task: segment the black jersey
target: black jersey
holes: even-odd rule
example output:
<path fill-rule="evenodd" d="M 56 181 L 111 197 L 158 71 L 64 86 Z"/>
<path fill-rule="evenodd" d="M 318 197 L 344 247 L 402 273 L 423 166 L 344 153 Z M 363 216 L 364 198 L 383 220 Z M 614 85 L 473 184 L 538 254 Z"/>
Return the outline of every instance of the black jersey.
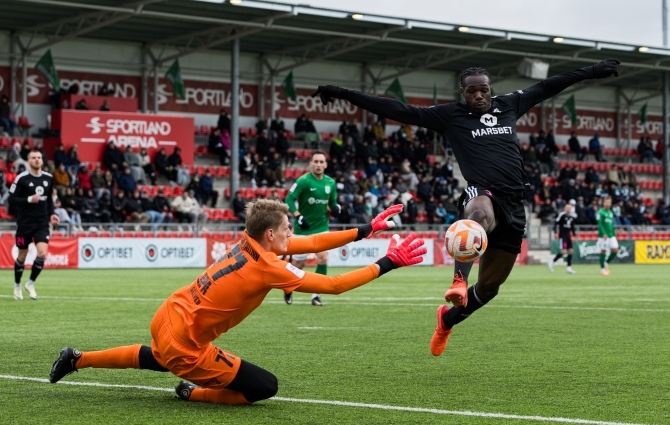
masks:
<path fill-rule="evenodd" d="M 54 212 L 54 208 L 52 196 L 53 180 L 52 175 L 43 171 L 37 176 L 25 171 L 18 175 L 10 188 L 10 203 L 17 208 L 17 226 L 22 229 L 36 228 L 48 226 L 50 217 Z M 39 195 L 39 201 L 35 203 L 28 202 L 28 198 L 35 194 Z"/>
<path fill-rule="evenodd" d="M 564 239 L 570 238 L 570 234 L 575 235 L 574 222 L 577 217 L 576 213 L 572 212 L 570 214 L 566 214 L 563 210 L 557 217 L 554 223 L 554 231 L 558 231 L 559 234 L 559 238 Z"/>
<path fill-rule="evenodd" d="M 427 108 L 413 107 L 391 99 L 381 98 L 349 90 L 347 99 L 353 104 L 374 113 L 399 122 L 431 129 L 446 136 L 468 185 L 486 188 L 509 194 L 516 194 L 525 189 L 526 179 L 516 133 L 516 121 L 535 105 L 559 93 L 571 85 L 588 78 L 594 78 L 592 66 L 551 77 L 523 90 L 492 98 L 490 109 L 484 114 L 480 115 L 469 110 L 464 104 L 455 102 Z"/>

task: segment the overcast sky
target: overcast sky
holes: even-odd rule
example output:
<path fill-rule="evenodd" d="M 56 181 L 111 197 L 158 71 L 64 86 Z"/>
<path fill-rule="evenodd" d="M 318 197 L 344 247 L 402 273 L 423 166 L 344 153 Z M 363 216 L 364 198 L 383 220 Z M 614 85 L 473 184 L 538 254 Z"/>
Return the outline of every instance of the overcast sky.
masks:
<path fill-rule="evenodd" d="M 448 23 L 537 33 L 551 35 L 577 37 L 605 41 L 622 42 L 635 45 L 662 46 L 662 0 L 476 0 L 472 1 L 462 0 L 337 0 L 277 0 L 283 2 L 350 11 L 427 20 Z"/>

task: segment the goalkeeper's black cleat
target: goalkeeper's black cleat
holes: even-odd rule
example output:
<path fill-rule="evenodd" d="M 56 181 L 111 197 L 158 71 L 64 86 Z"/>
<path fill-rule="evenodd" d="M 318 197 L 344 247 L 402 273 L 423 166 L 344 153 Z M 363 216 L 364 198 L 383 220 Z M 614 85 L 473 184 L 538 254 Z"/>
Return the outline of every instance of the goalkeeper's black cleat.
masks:
<path fill-rule="evenodd" d="M 195 388 L 199 388 L 196 385 L 183 381 L 179 383 L 175 389 L 176 393 L 177 393 L 178 397 L 184 400 L 189 400 L 190 397 L 192 392 Z"/>
<path fill-rule="evenodd" d="M 285 293 L 284 296 L 284 300 L 287 305 L 291 305 L 293 300 L 293 293 L 291 292 L 289 293 Z"/>
<path fill-rule="evenodd" d="M 66 376 L 77 371 L 75 364 L 77 360 L 81 357 L 81 351 L 69 347 L 65 347 L 60 351 L 60 355 L 54 362 L 50 371 L 49 379 L 50 383 L 56 383 Z"/>

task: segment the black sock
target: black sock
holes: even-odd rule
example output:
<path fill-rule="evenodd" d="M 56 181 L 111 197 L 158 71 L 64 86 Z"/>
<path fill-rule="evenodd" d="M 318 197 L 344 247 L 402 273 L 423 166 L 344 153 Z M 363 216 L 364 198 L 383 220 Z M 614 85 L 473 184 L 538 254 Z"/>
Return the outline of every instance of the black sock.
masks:
<path fill-rule="evenodd" d="M 466 307 L 455 307 L 450 309 L 446 315 L 442 317 L 444 327 L 448 329 L 461 322 L 464 320 L 477 310 L 485 305 L 490 300 L 484 301 L 477 297 L 476 292 L 476 283 L 469 288 L 468 289 L 468 303 Z"/>
<path fill-rule="evenodd" d="M 554 262 L 558 261 L 561 257 L 562 259 L 563 254 L 561 254 L 560 252 L 554 257 L 553 262 Z"/>
<path fill-rule="evenodd" d="M 464 262 L 456 261 L 455 264 L 455 274 L 457 274 L 461 272 L 465 281 L 467 281 L 471 270 L 474 264 L 474 262 Z"/>
<path fill-rule="evenodd" d="M 24 270 L 24 263 L 17 260 L 19 259 L 15 260 L 14 270 L 15 276 L 15 283 L 18 284 L 21 282 L 22 275 Z"/>
<path fill-rule="evenodd" d="M 567 260 L 567 266 L 570 267 L 572 262 L 572 254 L 568 254 L 567 257 L 566 262 Z"/>
<path fill-rule="evenodd" d="M 30 280 L 34 282 L 35 281 L 42 270 L 44 265 L 45 259 L 40 257 L 36 257 L 35 261 L 33 263 L 31 270 Z"/>

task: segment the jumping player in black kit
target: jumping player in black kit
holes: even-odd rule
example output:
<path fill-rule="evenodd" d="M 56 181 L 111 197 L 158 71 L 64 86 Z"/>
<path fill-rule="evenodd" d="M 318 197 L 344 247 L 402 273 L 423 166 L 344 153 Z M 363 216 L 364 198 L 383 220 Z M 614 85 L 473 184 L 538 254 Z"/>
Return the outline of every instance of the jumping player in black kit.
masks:
<path fill-rule="evenodd" d="M 23 299 L 20 283 L 24 268 L 24 264 L 30 243 L 34 242 L 37 249 L 37 256 L 32 266 L 30 278 L 24 287 L 31 299 L 36 300 L 37 296 L 34 287 L 34 283 L 43 268 L 48 248 L 49 236 L 49 223 L 57 224 L 61 221 L 54 212 L 54 206 L 52 196 L 53 180 L 51 174 L 42 171 L 43 160 L 40 150 L 32 149 L 28 155 L 29 170 L 21 173 L 17 176 L 9 191 L 10 195 L 9 202 L 18 209 L 17 218 L 16 243 L 19 252 L 14 266 L 15 276 L 14 298 L 18 300 Z"/>
<path fill-rule="evenodd" d="M 555 236 L 558 240 L 559 244 L 559 253 L 548 263 L 549 271 L 554 272 L 554 263 L 567 254 L 566 260 L 567 266 L 566 271 L 569 275 L 577 273 L 572 268 L 573 245 L 571 236 L 575 234 L 574 221 L 578 216 L 571 210 L 576 203 L 574 200 L 570 200 L 564 207 L 564 211 L 559 214 L 555 220 L 554 227 Z"/>
<path fill-rule="evenodd" d="M 510 274 L 521 247 L 526 221 L 523 203 L 526 181 L 521 154 L 516 135 L 516 121 L 535 105 L 558 94 L 568 87 L 583 80 L 604 78 L 613 75 L 618 76 L 617 66 L 620 62 L 615 59 L 607 59 L 594 65 L 548 78 L 524 90 L 492 98 L 489 73 L 483 68 L 468 68 L 461 76 L 461 92 L 465 102 L 444 104 L 429 108 L 413 107 L 391 99 L 382 98 L 335 86 L 319 86 L 312 96 L 319 96 L 325 105 L 334 98 L 344 99 L 368 111 L 399 122 L 431 129 L 446 136 L 468 184 L 459 201 L 460 217 L 477 221 L 487 231 L 489 242 L 487 250 L 481 258 L 477 283 L 468 288 L 467 279 L 473 263 L 457 263 L 452 286 L 444 297 L 455 306 L 451 309 L 445 304 L 437 309 L 437 326 L 430 345 L 432 354 L 438 357 L 444 350 L 453 326 L 464 320 L 496 296 L 500 286 Z"/>

